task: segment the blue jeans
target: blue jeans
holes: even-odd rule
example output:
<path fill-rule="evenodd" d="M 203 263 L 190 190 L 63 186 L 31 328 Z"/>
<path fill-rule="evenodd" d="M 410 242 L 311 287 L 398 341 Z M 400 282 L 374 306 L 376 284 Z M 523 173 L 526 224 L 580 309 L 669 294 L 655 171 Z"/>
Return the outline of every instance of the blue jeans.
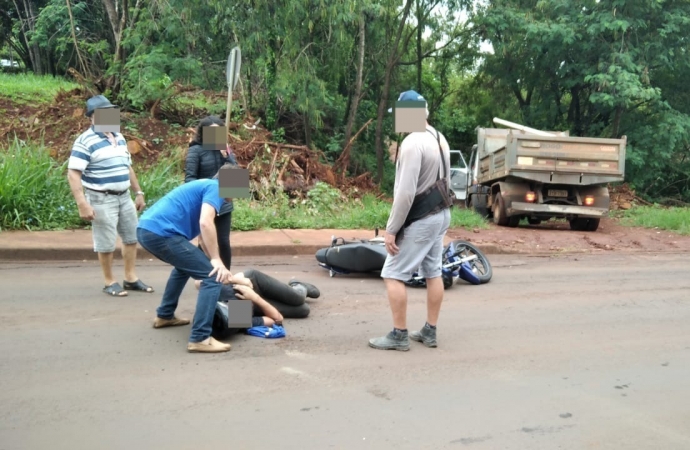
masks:
<path fill-rule="evenodd" d="M 211 336 L 215 307 L 220 295 L 222 284 L 213 277 L 207 276 L 213 269 L 209 259 L 200 249 L 193 245 L 184 236 L 168 237 L 162 237 L 145 229 L 137 228 L 137 237 L 141 246 L 154 256 L 174 267 L 167 282 L 160 306 L 157 309 L 157 317 L 165 319 L 172 319 L 178 304 L 179 298 L 186 284 L 190 277 L 196 280 L 202 280 L 197 300 L 190 338 L 190 342 L 201 342 Z"/>

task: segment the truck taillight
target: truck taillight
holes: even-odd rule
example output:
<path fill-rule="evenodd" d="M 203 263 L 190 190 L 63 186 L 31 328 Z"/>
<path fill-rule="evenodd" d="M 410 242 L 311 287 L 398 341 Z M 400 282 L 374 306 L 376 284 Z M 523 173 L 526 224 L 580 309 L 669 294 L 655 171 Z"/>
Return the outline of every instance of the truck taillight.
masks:
<path fill-rule="evenodd" d="M 584 205 L 588 206 L 592 206 L 594 203 L 594 197 L 590 195 L 589 195 L 584 198 Z"/>
<path fill-rule="evenodd" d="M 527 192 L 525 197 L 526 201 L 527 202 L 531 203 L 535 201 L 536 197 L 536 196 L 535 192 L 531 191 L 528 191 L 530 192 Z"/>

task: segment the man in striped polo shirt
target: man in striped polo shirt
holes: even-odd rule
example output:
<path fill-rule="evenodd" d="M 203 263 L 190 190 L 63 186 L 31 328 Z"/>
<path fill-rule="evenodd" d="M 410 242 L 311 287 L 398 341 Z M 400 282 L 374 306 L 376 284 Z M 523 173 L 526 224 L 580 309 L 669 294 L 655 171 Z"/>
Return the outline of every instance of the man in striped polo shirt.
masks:
<path fill-rule="evenodd" d="M 119 132 L 119 110 L 102 95 L 91 97 L 86 103 L 86 116 L 90 118 L 92 125 L 75 140 L 68 163 L 68 180 L 79 210 L 80 217 L 92 223 L 94 250 L 98 255 L 105 282 L 104 293 L 114 296 L 126 296 L 129 290 L 153 292 L 153 288 L 143 283 L 135 273 L 137 242 L 136 230 L 138 223 L 137 211 L 142 211 L 145 207 L 144 196 L 132 167 L 131 157 L 124 137 Z M 118 233 L 121 238 L 125 272 L 123 286 L 116 282 L 112 272 L 113 253 L 115 249 Z M 136 201 L 132 201 L 130 187 L 136 191 Z"/>

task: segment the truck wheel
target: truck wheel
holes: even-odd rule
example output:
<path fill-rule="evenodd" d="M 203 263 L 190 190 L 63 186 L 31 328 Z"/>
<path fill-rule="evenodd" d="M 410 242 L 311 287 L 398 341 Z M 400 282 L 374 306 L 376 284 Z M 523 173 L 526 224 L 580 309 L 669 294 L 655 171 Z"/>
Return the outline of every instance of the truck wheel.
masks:
<path fill-rule="evenodd" d="M 571 219 L 569 222 L 571 230 L 576 231 L 583 231 L 584 229 L 584 222 L 586 219 L 577 218 L 575 219 Z"/>
<path fill-rule="evenodd" d="M 600 219 L 588 219 L 587 225 L 586 227 L 586 231 L 589 231 L 593 232 L 597 230 L 600 223 Z"/>
<path fill-rule="evenodd" d="M 515 227 L 519 221 L 519 217 L 507 217 L 506 212 L 505 203 L 500 192 L 496 194 L 495 208 L 493 212 L 493 219 L 494 223 L 500 226 L 508 226 Z M 514 219 L 518 219 L 516 223 Z"/>
<path fill-rule="evenodd" d="M 489 217 L 489 212 L 486 204 L 486 200 L 480 199 L 478 195 L 472 195 L 470 201 L 471 205 L 475 212 L 485 219 Z"/>
<path fill-rule="evenodd" d="M 498 192 L 496 196 L 496 208 L 494 211 L 494 223 L 501 226 L 516 227 L 518 226 L 521 219 L 521 216 L 512 216 L 508 217 L 506 211 L 505 202 L 500 192 Z M 500 216 L 497 218 L 496 216 Z"/>
<path fill-rule="evenodd" d="M 576 231 L 590 231 L 592 232 L 597 230 L 601 219 L 583 218 L 578 218 L 570 220 L 570 226 L 571 230 Z"/>

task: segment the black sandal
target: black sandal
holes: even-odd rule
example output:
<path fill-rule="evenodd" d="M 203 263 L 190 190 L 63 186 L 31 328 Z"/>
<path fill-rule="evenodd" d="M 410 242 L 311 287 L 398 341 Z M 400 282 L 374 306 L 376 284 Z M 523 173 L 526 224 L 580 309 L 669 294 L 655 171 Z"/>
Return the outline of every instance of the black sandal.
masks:
<path fill-rule="evenodd" d="M 140 291 L 150 293 L 154 292 L 153 288 L 145 284 L 140 280 L 136 280 L 138 281 L 132 282 L 123 281 L 124 288 L 127 290 Z"/>
<path fill-rule="evenodd" d="M 129 294 L 116 282 L 108 286 L 103 287 L 103 292 L 112 296 L 121 297 L 127 296 Z"/>

